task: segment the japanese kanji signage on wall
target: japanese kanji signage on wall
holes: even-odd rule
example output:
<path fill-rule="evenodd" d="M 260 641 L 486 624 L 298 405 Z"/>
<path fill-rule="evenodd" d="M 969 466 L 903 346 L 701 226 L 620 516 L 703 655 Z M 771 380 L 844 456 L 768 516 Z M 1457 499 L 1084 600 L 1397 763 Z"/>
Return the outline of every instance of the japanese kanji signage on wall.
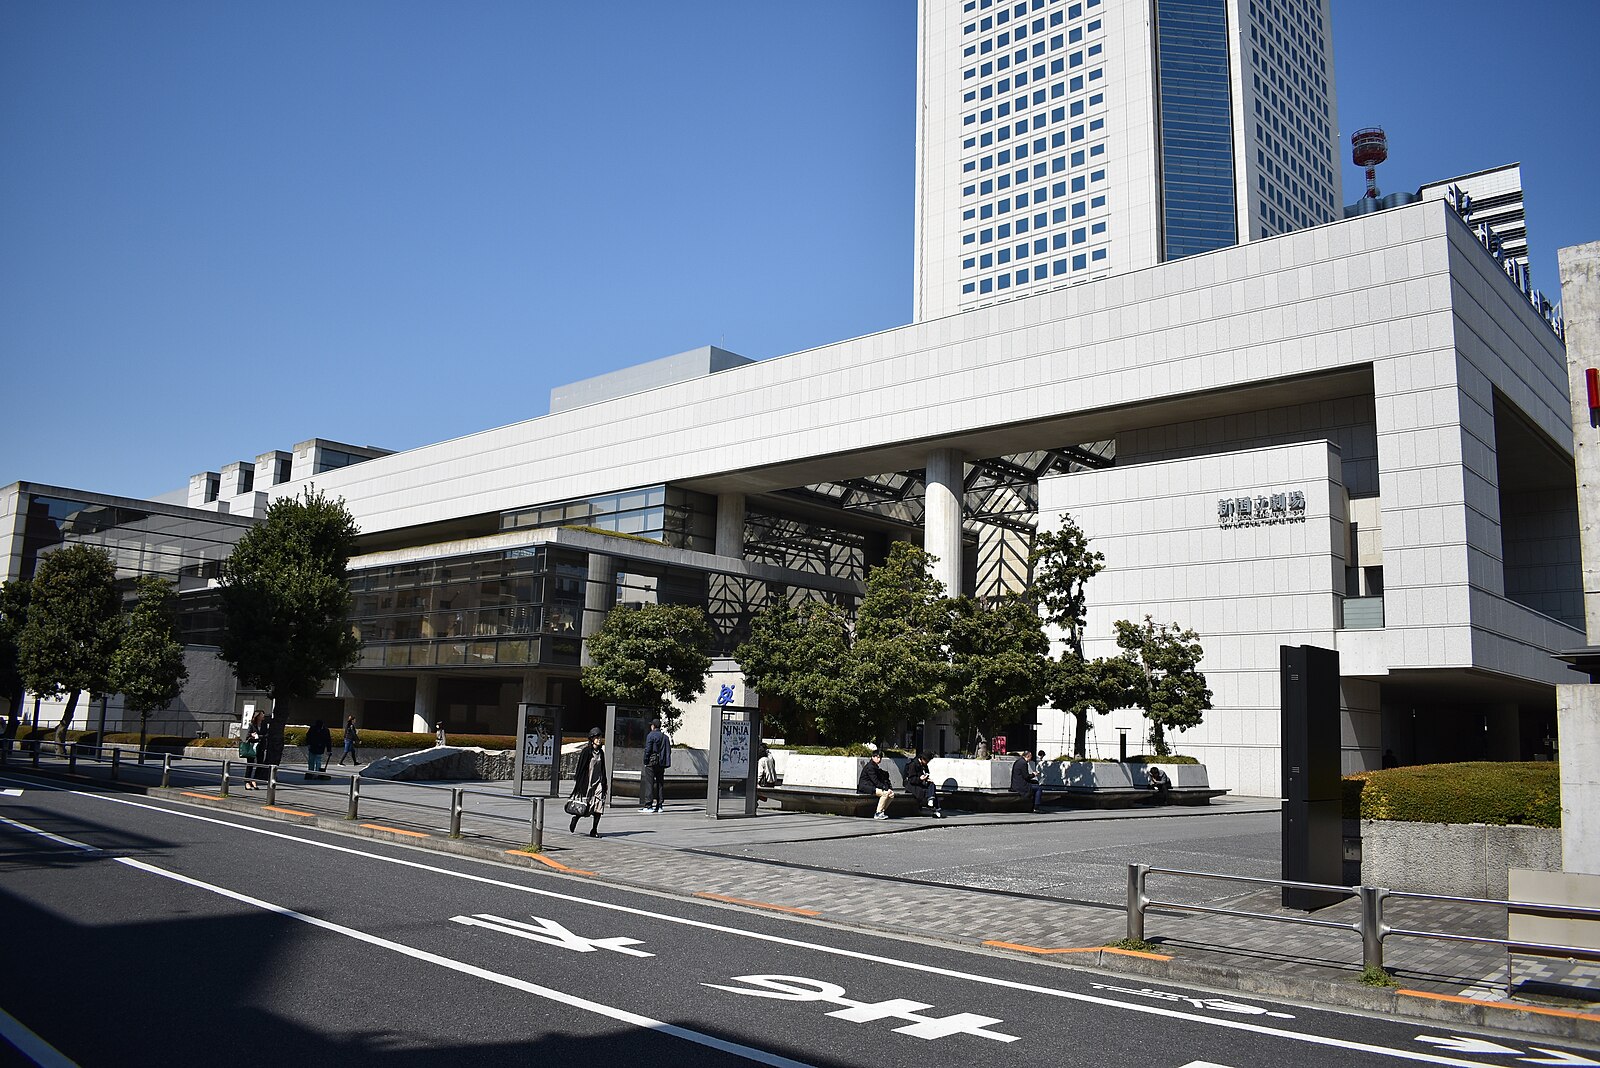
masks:
<path fill-rule="evenodd" d="M 1304 521 L 1306 509 L 1305 494 L 1300 489 L 1220 498 L 1217 503 L 1218 526 L 1227 528 L 1269 525 Z"/>

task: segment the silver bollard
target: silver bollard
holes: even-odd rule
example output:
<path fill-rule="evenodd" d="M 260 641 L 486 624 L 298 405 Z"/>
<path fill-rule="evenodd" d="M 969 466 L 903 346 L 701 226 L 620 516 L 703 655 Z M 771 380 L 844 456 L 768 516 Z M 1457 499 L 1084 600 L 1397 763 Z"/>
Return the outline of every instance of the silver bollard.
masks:
<path fill-rule="evenodd" d="M 451 792 L 449 834 L 450 838 L 461 838 L 461 824 L 464 807 L 464 790 L 459 787 L 452 787 Z"/>
<path fill-rule="evenodd" d="M 170 788 L 171 753 L 163 754 L 163 765 L 160 783 L 160 788 Z"/>
<path fill-rule="evenodd" d="M 120 747 L 112 750 L 110 777 L 111 781 L 118 781 L 121 751 Z"/>
<path fill-rule="evenodd" d="M 351 775 L 349 781 L 349 793 L 346 820 L 358 820 L 359 790 L 359 775 Z"/>
<path fill-rule="evenodd" d="M 226 799 L 229 795 L 230 775 L 230 761 L 225 758 L 222 762 L 220 782 L 220 796 Z"/>
<path fill-rule="evenodd" d="M 275 806 L 277 802 L 276 795 L 278 783 L 276 777 L 277 765 L 268 765 L 268 775 L 266 804 L 270 806 Z"/>
<path fill-rule="evenodd" d="M 80 743 L 69 743 L 68 751 L 69 774 L 76 774 L 78 754 Z"/>
<path fill-rule="evenodd" d="M 1362 885 L 1357 888 L 1361 907 L 1361 911 L 1358 926 L 1363 942 L 1363 968 L 1384 968 L 1384 937 L 1386 932 L 1382 917 L 1382 899 L 1389 893 L 1386 889 Z"/>
<path fill-rule="evenodd" d="M 1128 869 L 1127 912 L 1127 922 L 1126 939 L 1143 942 L 1145 933 L 1144 916 L 1146 897 L 1143 889 L 1149 866 L 1142 864 L 1129 864 Z"/>
<path fill-rule="evenodd" d="M 533 853 L 542 852 L 542 843 L 544 827 L 545 807 L 545 796 L 536 796 L 532 799 L 533 803 L 531 815 L 531 835 L 530 848 Z"/>

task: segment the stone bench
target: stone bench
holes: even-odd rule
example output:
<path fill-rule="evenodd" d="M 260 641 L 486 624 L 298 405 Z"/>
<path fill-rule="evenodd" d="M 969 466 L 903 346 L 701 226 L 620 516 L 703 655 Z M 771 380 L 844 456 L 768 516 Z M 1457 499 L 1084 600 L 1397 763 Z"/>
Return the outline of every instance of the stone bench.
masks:
<path fill-rule="evenodd" d="M 874 794 L 863 794 L 851 789 L 821 786 L 786 786 L 760 787 L 760 797 L 777 802 L 783 810 L 815 812 L 858 817 L 870 817 L 876 812 L 878 797 Z M 888 809 L 890 815 L 901 816 L 916 815 L 919 809 L 912 795 L 897 789 Z"/>

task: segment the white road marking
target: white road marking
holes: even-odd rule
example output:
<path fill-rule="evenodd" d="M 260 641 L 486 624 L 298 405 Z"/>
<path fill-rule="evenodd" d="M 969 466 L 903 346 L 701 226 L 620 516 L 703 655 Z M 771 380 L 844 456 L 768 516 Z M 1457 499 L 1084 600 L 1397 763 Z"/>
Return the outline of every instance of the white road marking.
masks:
<path fill-rule="evenodd" d="M 1596 1061 L 1579 1055 L 1536 1047 L 1532 1047 L 1533 1052 L 1547 1054 L 1545 1058 L 1525 1057 L 1519 1059 L 1525 1062 L 1536 1064 L 1567 1066 L 1593 1066 L 1600 1065 L 1600 1061 Z"/>
<path fill-rule="evenodd" d="M 532 924 L 487 914 L 478 914 L 474 916 L 454 916 L 451 920 L 464 925 L 480 927 L 562 948 L 585 953 L 602 949 L 639 958 L 649 958 L 655 954 L 626 947 L 643 944 L 641 940 L 625 937 L 590 939 L 576 935 L 556 921 L 535 916 L 531 917 L 537 924 Z"/>
<path fill-rule="evenodd" d="M 44 838 L 65 846 L 82 851 L 95 853 L 102 852 L 98 848 L 88 844 L 53 834 L 27 824 L 4 817 L 0 817 L 0 824 L 4 824 Z"/>
<path fill-rule="evenodd" d="M 225 820 L 123 798 L 43 784 L 42 788 L 216 825 L 473 882 L 670 923 L 902 969 L 1067 1000 L 1176 1019 L 1229 1030 L 1243 1031 L 1286 1040 L 1457 1068 L 1483 1068 L 1480 1062 L 1293 1031 L 1239 1020 L 1223 1019 L 1159 1006 L 1139 1004 L 861 952 L 646 910 L 458 871 Z"/>
<path fill-rule="evenodd" d="M 449 958 L 312 916 L 220 886 L 177 873 L 131 858 L 114 858 L 115 862 L 196 888 L 386 950 L 614 1020 L 661 1033 L 777 1068 L 814 1068 L 809 1065 L 758 1049 L 671 1024 Z"/>
<path fill-rule="evenodd" d="M 1262 1015 L 1283 1019 L 1295 1019 L 1293 1014 L 1265 1009 L 1258 1006 L 1215 997 L 1202 998 L 1149 988 L 1131 988 L 1099 983 L 1091 983 L 1092 988 L 1171 1002 L 1186 1002 L 1197 1008 L 1234 1013 L 1242 1015 Z"/>
<path fill-rule="evenodd" d="M 1223 1065 L 1212 1062 L 1204 1061 L 1194 1061 L 1180 1067 L 1182 1068 L 1230 1068 L 1230 1066 Z"/>
<path fill-rule="evenodd" d="M 24 791 L 21 789 L 5 789 L 0 791 L 0 795 L 9 796 L 23 796 Z"/>
<path fill-rule="evenodd" d="M 62 1054 L 47 1042 L 9 1014 L 0 1009 L 0 1039 L 7 1041 L 40 1068 L 80 1068 L 77 1064 Z"/>
<path fill-rule="evenodd" d="M 874 1003 L 857 1001 L 846 997 L 844 988 L 837 984 L 801 977 L 777 975 L 736 976 L 733 981 L 751 984 L 755 989 L 701 983 L 709 988 L 752 997 L 801 1002 L 813 1001 L 843 1006 L 825 1015 L 854 1023 L 865 1023 L 884 1020 L 904 1020 L 907 1025 L 894 1028 L 896 1032 L 928 1040 L 935 1040 L 960 1034 L 986 1038 L 1006 1043 L 1017 1041 L 1020 1037 L 989 1030 L 988 1025 L 1002 1023 L 1001 1019 L 963 1012 L 940 1018 L 921 1015 L 921 1011 L 933 1007 L 926 1003 L 897 998 Z"/>
<path fill-rule="evenodd" d="M 1458 1053 L 1473 1053 L 1497 1055 L 1515 1055 L 1521 1053 L 1520 1049 L 1508 1047 L 1484 1039 L 1454 1035 L 1446 1037 L 1419 1035 L 1417 1041 L 1431 1044 Z"/>

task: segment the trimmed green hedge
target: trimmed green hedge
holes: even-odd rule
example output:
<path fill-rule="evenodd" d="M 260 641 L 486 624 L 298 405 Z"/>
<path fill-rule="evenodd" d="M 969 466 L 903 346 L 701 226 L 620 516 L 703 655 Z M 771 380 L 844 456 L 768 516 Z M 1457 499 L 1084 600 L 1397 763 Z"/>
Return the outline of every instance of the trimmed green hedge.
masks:
<path fill-rule="evenodd" d="M 1559 764 L 1552 762 L 1472 762 L 1452 764 L 1423 765 L 1359 773 L 1343 778 L 1343 811 L 1346 818 L 1457 824 L 1515 824 L 1551 828 L 1560 827 L 1560 795 Z"/>

